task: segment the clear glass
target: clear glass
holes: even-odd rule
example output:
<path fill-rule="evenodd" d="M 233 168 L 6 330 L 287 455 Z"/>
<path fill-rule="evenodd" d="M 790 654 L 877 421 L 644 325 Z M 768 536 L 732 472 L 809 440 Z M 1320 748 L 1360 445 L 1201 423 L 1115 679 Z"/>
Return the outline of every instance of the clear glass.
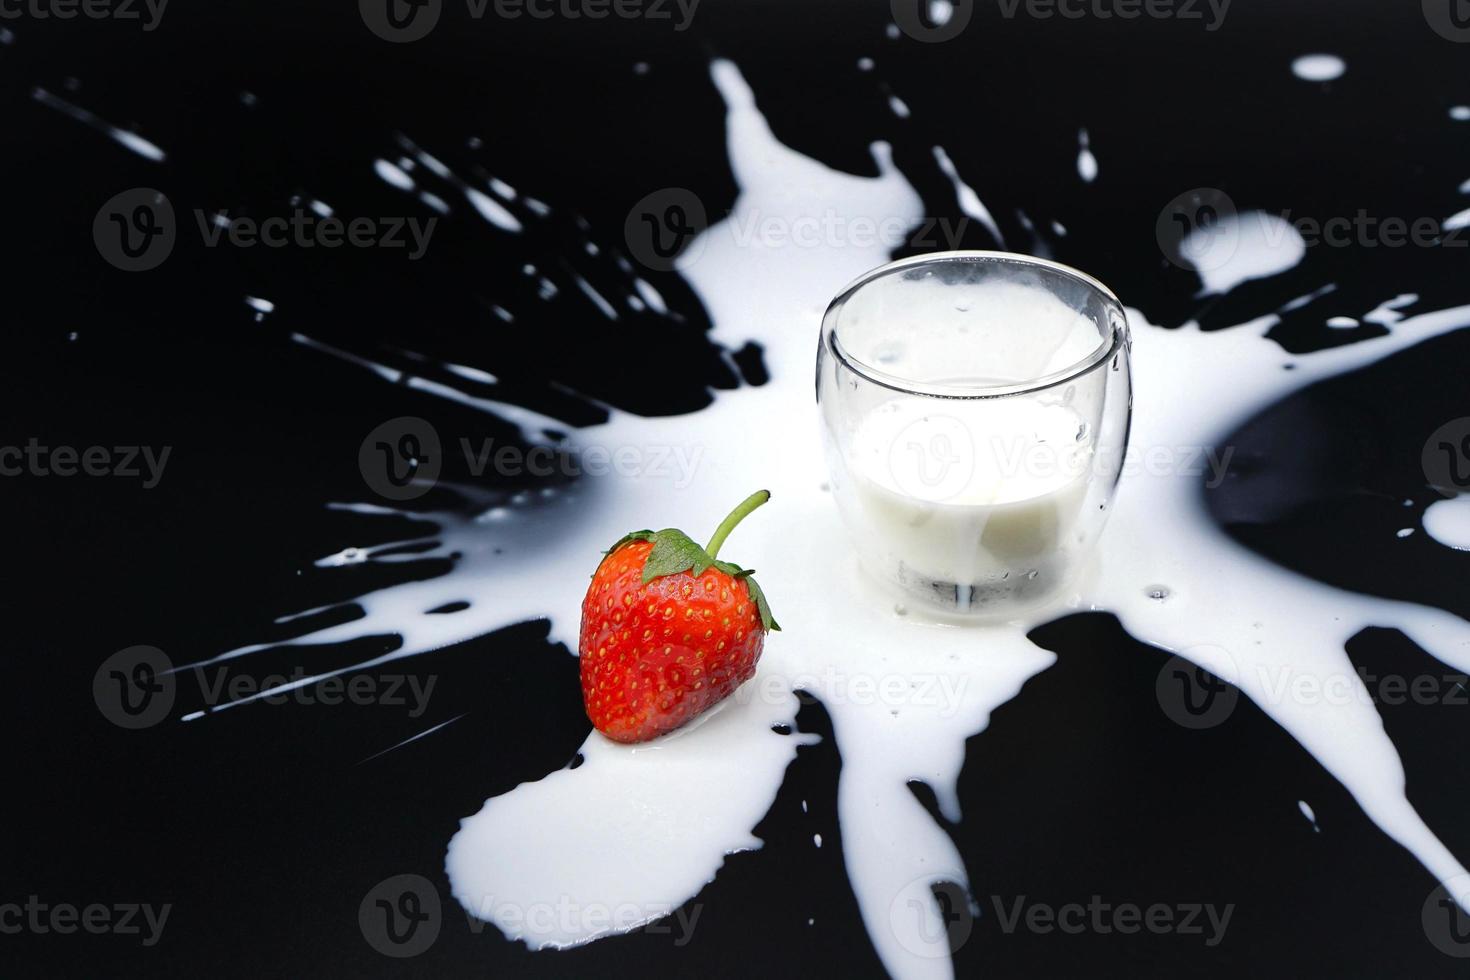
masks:
<path fill-rule="evenodd" d="M 1105 286 L 1083 273 L 1056 263 L 1007 252 L 938 252 L 890 263 L 861 277 L 833 300 L 825 315 L 817 358 L 817 394 L 833 493 L 864 569 L 904 600 L 948 614 L 1002 616 L 1042 603 L 1065 585 L 1087 556 L 1106 520 L 1126 449 L 1131 414 L 1130 335 L 1122 305 Z"/>

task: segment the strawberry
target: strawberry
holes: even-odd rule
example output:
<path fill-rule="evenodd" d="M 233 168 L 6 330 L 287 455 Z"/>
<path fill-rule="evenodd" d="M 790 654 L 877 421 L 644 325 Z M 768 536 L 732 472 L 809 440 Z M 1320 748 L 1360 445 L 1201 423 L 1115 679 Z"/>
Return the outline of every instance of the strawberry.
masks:
<path fill-rule="evenodd" d="M 744 500 L 720 525 L 704 549 L 679 530 L 637 531 L 624 536 L 604 554 L 584 598 L 579 646 L 581 682 L 587 716 L 601 733 L 618 742 L 644 742 L 682 725 L 724 699 L 754 674 L 767 631 L 779 628 L 751 571 L 715 558 L 726 537 L 742 519 L 770 498 L 764 489 Z"/>

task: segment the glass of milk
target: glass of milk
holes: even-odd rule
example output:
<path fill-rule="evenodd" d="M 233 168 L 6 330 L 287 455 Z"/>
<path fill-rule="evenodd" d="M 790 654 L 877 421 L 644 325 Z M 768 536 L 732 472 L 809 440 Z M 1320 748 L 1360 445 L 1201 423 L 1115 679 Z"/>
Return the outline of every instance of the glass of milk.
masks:
<path fill-rule="evenodd" d="M 864 569 L 906 601 L 943 613 L 1001 617 L 1043 602 L 1068 582 L 1101 532 L 1122 465 L 1131 413 L 1129 328 L 1119 300 L 1097 280 L 1061 264 L 1016 254 L 976 251 L 930 253 L 881 266 L 850 285 L 828 306 L 817 357 L 817 393 L 834 495 Z"/>

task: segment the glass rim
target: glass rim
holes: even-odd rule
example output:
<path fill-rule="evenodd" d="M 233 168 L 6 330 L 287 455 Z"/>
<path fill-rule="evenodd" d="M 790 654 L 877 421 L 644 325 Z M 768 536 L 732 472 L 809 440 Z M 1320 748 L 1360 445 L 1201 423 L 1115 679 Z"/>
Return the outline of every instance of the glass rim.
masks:
<path fill-rule="evenodd" d="M 889 262 L 868 271 L 844 287 L 827 306 L 822 324 L 823 341 L 836 359 L 854 373 L 871 382 L 902 393 L 954 399 L 986 399 L 1035 392 L 1074 380 L 1104 364 L 1129 340 L 1126 313 L 1117 295 L 1098 279 L 1065 264 L 1020 253 L 989 250 L 951 250 L 925 253 Z M 981 261 L 1044 269 L 1076 281 L 1097 295 L 1118 314 L 1119 323 L 1109 322 L 1097 348 L 1074 363 L 1058 370 L 1026 381 L 994 385 L 929 383 L 887 373 L 850 355 L 843 348 L 837 334 L 837 322 L 843 305 L 861 289 L 876 280 L 912 266 Z"/>

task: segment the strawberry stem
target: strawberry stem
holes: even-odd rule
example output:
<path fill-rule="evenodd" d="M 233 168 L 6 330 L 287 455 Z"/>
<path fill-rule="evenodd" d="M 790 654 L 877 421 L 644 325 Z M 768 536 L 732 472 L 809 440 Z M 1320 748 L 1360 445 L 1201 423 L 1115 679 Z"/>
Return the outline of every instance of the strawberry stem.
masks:
<path fill-rule="evenodd" d="M 710 559 L 716 558 L 719 550 L 728 536 L 745 517 L 770 499 L 770 491 L 760 490 L 746 498 L 720 523 L 705 549 Z"/>

